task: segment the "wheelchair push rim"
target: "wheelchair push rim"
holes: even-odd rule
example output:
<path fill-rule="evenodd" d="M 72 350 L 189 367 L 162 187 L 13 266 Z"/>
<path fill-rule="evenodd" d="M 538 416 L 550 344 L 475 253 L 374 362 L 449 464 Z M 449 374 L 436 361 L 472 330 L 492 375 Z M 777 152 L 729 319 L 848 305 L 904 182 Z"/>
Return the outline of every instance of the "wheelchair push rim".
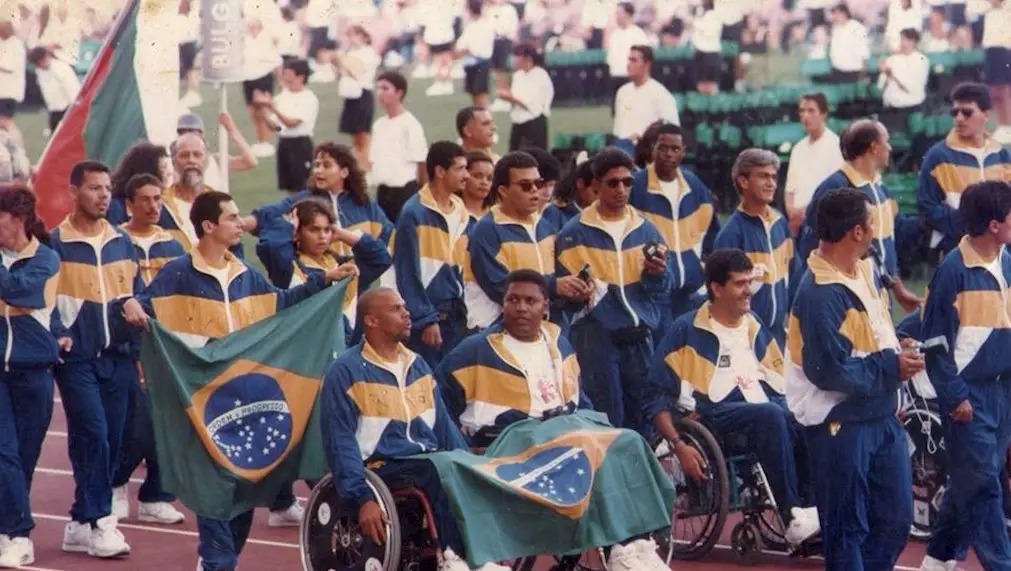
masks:
<path fill-rule="evenodd" d="M 912 491 L 914 510 L 914 520 L 909 534 L 914 540 L 924 542 L 931 538 L 933 525 L 937 519 L 944 493 L 947 474 L 947 454 L 944 444 L 942 421 L 936 404 L 919 398 L 902 411 L 900 416 L 910 447 L 910 458 L 913 481 Z"/>

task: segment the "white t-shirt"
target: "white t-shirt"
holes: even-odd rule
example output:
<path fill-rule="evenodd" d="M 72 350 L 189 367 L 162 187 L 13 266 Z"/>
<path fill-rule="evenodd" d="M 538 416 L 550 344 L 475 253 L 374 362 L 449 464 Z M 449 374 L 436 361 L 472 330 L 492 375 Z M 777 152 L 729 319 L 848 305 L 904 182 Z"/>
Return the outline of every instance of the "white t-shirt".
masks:
<path fill-rule="evenodd" d="M 768 397 L 760 382 L 765 378 L 751 345 L 749 331 L 745 322 L 732 329 L 712 320 L 711 325 L 719 341 L 719 354 L 715 372 L 709 388 L 709 398 L 715 402 L 720 402 L 730 394 L 735 388 L 739 388 L 745 401 L 751 403 L 768 403 Z"/>
<path fill-rule="evenodd" d="M 633 24 L 624 29 L 615 27 L 611 32 L 607 41 L 606 60 L 611 77 L 627 77 L 627 70 L 628 58 L 632 47 L 636 45 L 649 45 L 649 39 L 644 30 L 638 26 Z"/>
<path fill-rule="evenodd" d="M 641 86 L 636 86 L 634 82 L 629 82 L 623 85 L 616 94 L 615 115 L 613 133 L 618 138 L 627 139 L 634 135 L 641 136 L 652 123 L 659 120 L 663 120 L 679 125 L 680 121 L 677 105 L 673 95 L 657 80 L 650 78 Z"/>
<path fill-rule="evenodd" d="M 75 99 L 80 89 L 80 82 L 76 74 L 69 64 L 51 57 L 49 69 L 36 68 L 37 81 L 49 112 L 65 111 Z"/>
<path fill-rule="evenodd" d="M 275 99 L 275 105 L 280 113 L 289 118 L 302 120 L 296 127 L 286 127 L 282 125 L 282 130 L 277 134 L 281 138 L 312 137 L 317 119 L 319 108 L 318 98 L 312 90 L 305 88 L 301 91 L 295 92 L 287 90 L 282 91 Z"/>
<path fill-rule="evenodd" d="M 620 248 L 623 242 L 624 234 L 626 223 L 625 219 L 612 221 L 606 220 L 602 220 L 602 224 L 605 230 L 613 239 L 618 248 Z"/>
<path fill-rule="evenodd" d="M 891 318 L 890 314 L 881 297 L 879 292 L 870 290 L 870 276 L 866 280 L 864 274 L 866 265 L 860 264 L 858 271 L 858 276 L 854 279 L 847 276 L 842 276 L 842 280 L 846 286 L 856 293 L 863 304 L 871 322 L 871 327 L 879 348 L 879 350 L 890 349 L 898 350 L 900 347 Z"/>
<path fill-rule="evenodd" d="M 464 66 L 476 64 L 478 60 L 490 60 L 494 50 L 494 31 L 492 22 L 485 14 L 479 18 L 468 22 L 456 44 L 456 50 L 468 52 L 470 59 L 465 59 Z"/>
<path fill-rule="evenodd" d="M 195 229 L 191 221 L 190 216 L 192 206 L 192 202 L 187 201 L 179 197 L 172 197 L 173 205 L 178 213 L 180 218 L 177 222 L 179 223 L 180 229 L 188 238 L 191 244 L 196 244 L 199 240 L 196 234 Z"/>
<path fill-rule="evenodd" d="M 305 12 L 305 18 L 306 26 L 310 28 L 329 28 L 332 24 L 334 18 L 336 14 L 336 8 L 334 0 L 308 0 Z"/>
<path fill-rule="evenodd" d="M 549 118 L 554 95 L 554 88 L 550 77 L 544 68 L 536 66 L 529 71 L 517 70 L 513 72 L 511 90 L 514 97 L 525 104 L 526 109 L 518 105 L 514 105 L 510 114 L 511 121 L 515 124 L 525 123 L 543 115 Z"/>
<path fill-rule="evenodd" d="M 424 20 L 423 41 L 430 46 L 435 46 L 453 43 L 455 39 L 454 20 L 454 14 L 448 1 L 444 0 L 427 0 L 425 4 L 425 10 L 423 14 Z"/>
<path fill-rule="evenodd" d="M 926 88 L 930 72 L 930 66 L 929 61 L 925 55 L 917 51 L 910 54 L 894 54 L 885 61 L 891 67 L 892 77 L 890 78 L 884 74 L 879 75 L 879 86 L 883 88 L 882 98 L 885 107 L 906 108 L 922 104 L 926 97 Z M 900 82 L 906 91 L 899 87 Z"/>
<path fill-rule="evenodd" d="M 339 94 L 359 92 L 358 98 L 362 90 L 373 90 L 378 69 L 381 63 L 381 58 L 373 47 L 367 45 L 347 51 L 345 57 L 349 65 L 355 72 L 355 78 L 346 73 L 341 75 L 338 87 Z"/>
<path fill-rule="evenodd" d="M 846 72 L 863 71 L 870 56 L 870 42 L 866 28 L 858 20 L 852 19 L 845 23 L 832 28 L 829 50 L 829 57 L 832 67 L 839 71 Z"/>
<path fill-rule="evenodd" d="M 832 131 L 826 129 L 817 141 L 812 142 L 809 135 L 796 144 L 791 151 L 785 187 L 785 192 L 793 194 L 794 208 L 806 208 L 810 202 L 816 188 L 827 178 L 841 167 L 844 161 L 841 153 L 839 137 Z"/>
<path fill-rule="evenodd" d="M 7 71 L 0 72 L 0 99 L 12 99 L 20 103 L 24 99 L 26 83 L 26 51 L 23 41 L 15 35 L 5 40 L 0 40 L 0 67 Z"/>
<path fill-rule="evenodd" d="M 283 56 L 301 57 L 303 53 L 302 48 L 302 31 L 297 21 L 286 21 L 281 24 L 276 35 L 278 52 Z"/>
<path fill-rule="evenodd" d="M 504 345 L 517 359 L 523 365 L 523 371 L 527 381 L 531 399 L 530 408 L 530 417 L 537 418 L 542 417 L 544 412 L 564 405 L 556 364 L 552 358 L 547 342 L 542 335 L 538 341 L 530 342 L 521 341 L 506 333 L 503 338 Z"/>
<path fill-rule="evenodd" d="M 581 25 L 585 28 L 591 28 L 601 30 L 606 28 L 612 16 L 615 12 L 618 3 L 614 0 L 584 0 L 580 18 Z"/>
<path fill-rule="evenodd" d="M 721 42 L 722 28 L 724 24 L 716 10 L 709 10 L 704 13 L 701 18 L 697 19 L 694 26 L 691 43 L 697 51 L 708 53 L 719 53 L 721 50 Z"/>
<path fill-rule="evenodd" d="M 679 188 L 679 182 L 676 178 L 671 181 L 659 181 L 662 192 L 672 204 L 676 204 Z"/>
<path fill-rule="evenodd" d="M 281 64 L 282 60 L 274 43 L 274 38 L 264 29 L 256 36 L 247 34 L 244 41 L 243 78 L 248 81 L 255 80 L 270 74 Z"/>
<path fill-rule="evenodd" d="M 519 18 L 515 7 L 510 3 L 489 5 L 485 10 L 484 16 L 491 21 L 493 30 L 496 38 L 504 38 L 512 40 L 516 39 L 518 35 L 519 25 Z"/>
<path fill-rule="evenodd" d="M 370 153 L 373 163 L 370 178 L 372 184 L 401 187 L 417 179 L 417 164 L 425 161 L 427 157 L 428 147 L 422 126 L 415 116 L 406 110 L 395 117 L 384 116 L 377 120 L 373 126 Z"/>
<path fill-rule="evenodd" d="M 207 270 L 218 282 L 222 290 L 225 300 L 229 299 L 228 292 L 230 267 L 226 264 L 223 268 L 216 268 L 208 265 Z M 225 313 L 227 321 L 228 331 L 230 333 L 235 331 L 235 327 L 233 317 L 230 310 L 230 304 L 225 303 Z"/>
<path fill-rule="evenodd" d="M 981 44 L 983 48 L 999 47 L 1007 49 L 1011 49 L 1011 2 L 1005 0 L 1003 6 L 999 9 L 992 9 L 984 16 L 983 27 L 983 36 Z"/>

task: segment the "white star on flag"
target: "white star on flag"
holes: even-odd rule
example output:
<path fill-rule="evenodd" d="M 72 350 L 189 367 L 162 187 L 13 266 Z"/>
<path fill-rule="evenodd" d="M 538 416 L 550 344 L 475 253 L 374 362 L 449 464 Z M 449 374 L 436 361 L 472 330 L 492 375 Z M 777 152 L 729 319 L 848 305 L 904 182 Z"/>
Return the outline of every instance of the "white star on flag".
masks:
<path fill-rule="evenodd" d="M 242 403 L 240 399 L 239 401 L 238 399 L 234 401 L 234 406 L 237 407 L 241 406 Z"/>

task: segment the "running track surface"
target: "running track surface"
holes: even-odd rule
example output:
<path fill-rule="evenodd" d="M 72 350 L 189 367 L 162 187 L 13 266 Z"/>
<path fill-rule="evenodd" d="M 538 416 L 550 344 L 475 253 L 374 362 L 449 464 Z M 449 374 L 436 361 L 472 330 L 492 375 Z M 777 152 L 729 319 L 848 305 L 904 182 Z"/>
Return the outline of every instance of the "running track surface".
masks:
<path fill-rule="evenodd" d="M 60 548 L 64 526 L 67 521 L 74 489 L 70 463 L 67 454 L 66 424 L 61 402 L 57 399 L 53 418 L 34 479 L 32 495 L 32 506 L 36 523 L 33 538 L 37 563 L 24 569 L 40 571 L 129 571 L 155 569 L 162 571 L 193 571 L 196 567 L 197 539 L 194 514 L 178 505 L 188 518 L 182 525 L 168 526 L 140 523 L 134 519 L 136 512 L 136 491 L 143 476 L 143 467 L 135 474 L 130 486 L 131 518 L 120 522 L 120 527 L 132 549 L 132 554 L 123 560 L 97 560 L 84 554 L 64 553 Z M 272 529 L 267 526 L 267 510 L 258 508 L 250 538 L 240 559 L 239 570 L 244 571 L 297 571 L 301 569 L 297 528 Z M 746 568 L 737 566 L 729 549 L 729 523 L 718 547 L 702 562 L 674 562 L 674 571 L 727 571 Z M 821 569 L 825 565 L 818 559 L 791 559 L 781 555 L 769 553 L 763 555 L 753 569 L 761 571 L 787 568 L 800 569 Z M 910 542 L 900 559 L 898 569 L 906 571 L 918 569 L 924 550 L 923 545 Z M 982 570 L 974 557 L 961 567 L 966 571 Z M 302 483 L 297 485 L 296 493 L 304 499 L 308 492 Z M 539 568 L 547 570 L 547 562 Z"/>

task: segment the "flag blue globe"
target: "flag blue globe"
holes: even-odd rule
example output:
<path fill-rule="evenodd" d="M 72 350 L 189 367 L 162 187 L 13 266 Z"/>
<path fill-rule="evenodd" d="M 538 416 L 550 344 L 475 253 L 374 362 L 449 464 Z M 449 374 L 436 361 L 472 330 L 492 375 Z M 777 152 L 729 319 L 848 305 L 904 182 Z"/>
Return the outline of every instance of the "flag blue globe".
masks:
<path fill-rule="evenodd" d="M 251 373 L 237 377 L 222 385 L 210 396 L 204 411 L 204 423 L 216 447 L 233 464 L 241 469 L 256 470 L 266 468 L 281 458 L 291 442 L 293 423 L 291 412 L 279 383 L 269 376 L 259 373 Z"/>

